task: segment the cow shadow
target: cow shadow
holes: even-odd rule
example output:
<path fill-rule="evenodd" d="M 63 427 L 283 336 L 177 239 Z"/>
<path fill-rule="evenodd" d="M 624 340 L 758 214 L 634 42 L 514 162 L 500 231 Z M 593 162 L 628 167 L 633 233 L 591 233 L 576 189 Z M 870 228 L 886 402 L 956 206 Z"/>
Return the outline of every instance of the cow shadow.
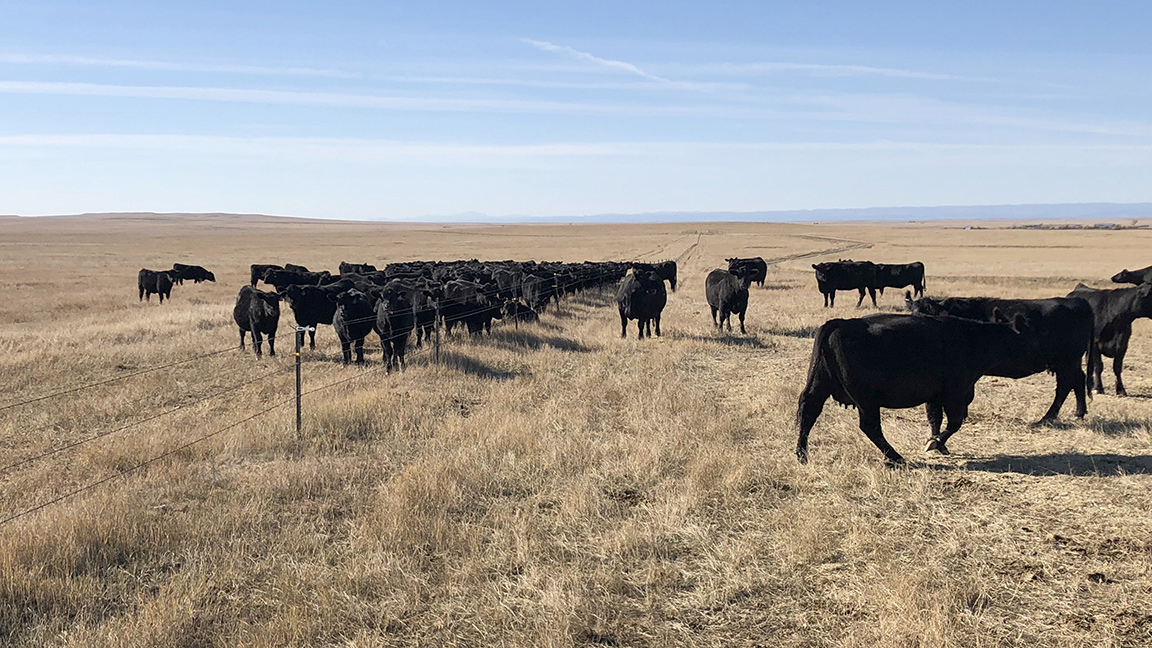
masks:
<path fill-rule="evenodd" d="M 782 328 L 770 327 L 765 331 L 770 335 L 796 338 L 801 339 L 814 339 L 820 327 L 818 324 L 814 326 L 803 326 L 795 328 Z"/>
<path fill-rule="evenodd" d="M 1047 428 L 1059 430 L 1067 430 L 1075 428 L 1087 428 L 1099 434 L 1110 437 L 1131 437 L 1148 429 L 1148 424 L 1137 421 L 1127 420 L 1097 420 L 1068 422 L 1064 421 L 1041 421 L 1030 424 L 1030 428 Z"/>
<path fill-rule="evenodd" d="M 548 348 L 571 352 L 586 353 L 593 350 L 577 341 L 554 335 L 544 335 L 531 331 L 527 326 L 523 326 L 518 330 L 504 330 L 491 336 L 489 341 L 491 345 L 502 349 L 518 351 Z"/>
<path fill-rule="evenodd" d="M 476 376 L 480 378 L 501 381 L 511 380 L 520 374 L 516 372 L 507 370 L 454 351 L 446 351 L 441 353 L 441 364 L 449 368 L 457 370 L 467 375 Z"/>
<path fill-rule="evenodd" d="M 688 340 L 700 342 L 721 344 L 727 346 L 754 349 L 772 349 L 773 345 L 765 343 L 754 335 L 736 335 L 729 333 L 723 333 L 712 335 L 686 334 L 682 333 L 673 333 L 669 337 L 679 340 Z"/>
<path fill-rule="evenodd" d="M 1148 455 L 1131 456 L 1127 455 L 1107 454 L 1056 453 L 1043 455 L 1008 455 L 977 461 L 968 461 L 962 469 L 971 471 L 1039 475 L 1102 476 L 1113 476 L 1129 474 L 1152 474 L 1152 456 Z"/>
<path fill-rule="evenodd" d="M 764 286 L 757 286 L 757 289 L 768 291 L 786 291 L 804 287 L 804 284 L 776 283 L 771 283 L 765 282 Z"/>

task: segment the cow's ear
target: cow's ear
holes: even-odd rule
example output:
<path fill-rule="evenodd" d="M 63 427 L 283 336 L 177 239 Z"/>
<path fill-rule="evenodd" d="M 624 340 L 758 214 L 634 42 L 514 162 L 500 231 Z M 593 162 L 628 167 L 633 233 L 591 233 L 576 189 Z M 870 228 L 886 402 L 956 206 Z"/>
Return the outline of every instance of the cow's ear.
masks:
<path fill-rule="evenodd" d="M 1019 333 L 1030 332 L 1034 330 L 1025 316 L 1021 313 L 1017 313 L 1011 323 L 1012 329 Z"/>
<path fill-rule="evenodd" d="M 812 267 L 814 269 L 818 269 L 817 264 L 812 264 L 811 268 Z"/>
<path fill-rule="evenodd" d="M 998 307 L 993 309 L 992 316 L 992 320 L 997 323 L 1008 323 L 1009 320 L 1007 319 Z"/>
<path fill-rule="evenodd" d="M 1152 292 L 1152 282 L 1146 282 L 1141 284 L 1139 288 L 1139 294 L 1145 297 L 1149 296 Z"/>

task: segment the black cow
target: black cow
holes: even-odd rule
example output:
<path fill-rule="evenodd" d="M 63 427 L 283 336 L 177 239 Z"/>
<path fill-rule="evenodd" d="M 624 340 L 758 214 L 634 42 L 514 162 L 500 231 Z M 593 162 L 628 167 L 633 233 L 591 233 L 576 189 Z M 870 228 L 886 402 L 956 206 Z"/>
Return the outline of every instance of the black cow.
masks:
<path fill-rule="evenodd" d="M 646 332 L 650 339 L 654 320 L 656 335 L 660 337 L 660 318 L 667 301 L 667 293 L 664 286 L 664 279 L 654 271 L 638 271 L 634 268 L 632 273 L 625 277 L 616 294 L 622 329 L 621 337 L 626 339 L 627 321 L 631 319 L 637 320 L 638 328 L 638 339 L 643 339 Z"/>
<path fill-rule="evenodd" d="M 767 265 L 763 258 L 759 257 L 745 258 L 734 257 L 725 259 L 728 263 L 728 269 L 731 271 L 743 268 L 749 279 L 750 283 L 756 283 L 762 288 L 766 279 Z"/>
<path fill-rule="evenodd" d="M 534 274 L 525 274 L 521 283 L 521 292 L 529 308 L 538 313 L 542 313 L 556 294 L 556 284 L 554 276 L 545 276 Z"/>
<path fill-rule="evenodd" d="M 1035 355 L 1035 336 L 1023 315 L 1015 317 L 1011 324 L 989 323 L 958 318 L 888 314 L 874 314 L 860 319 L 830 319 L 818 330 L 811 357 L 807 383 L 799 398 L 797 420 L 800 431 L 795 452 L 801 464 L 808 461 L 808 435 L 829 396 L 842 405 L 858 408 L 860 429 L 880 449 L 889 465 L 905 463 L 903 458 L 886 440 L 881 429 L 880 408 L 908 408 L 927 403 L 934 442 L 941 448 L 961 426 L 968 413 L 976 382 L 998 363 L 1009 361 L 1026 362 Z M 939 430 L 945 414 L 949 423 L 942 434 Z"/>
<path fill-rule="evenodd" d="M 412 305 L 403 291 L 386 289 L 381 292 L 380 298 L 376 305 L 376 324 L 375 329 L 380 338 L 386 370 L 390 372 L 393 368 L 403 369 L 405 364 L 405 353 L 408 338 L 415 326 L 415 319 Z"/>
<path fill-rule="evenodd" d="M 746 333 L 744 324 L 749 294 L 750 277 L 748 268 L 739 265 L 735 270 L 713 270 L 706 278 L 705 287 L 706 299 L 711 309 L 712 319 L 719 330 L 727 322 L 727 329 L 731 331 L 730 317 L 733 312 L 739 315 L 741 333 Z M 721 316 L 717 321 L 718 310 Z"/>
<path fill-rule="evenodd" d="M 297 265 L 289 263 L 285 263 L 283 269 L 289 272 L 304 273 L 308 273 L 311 271 L 306 267 L 301 265 Z"/>
<path fill-rule="evenodd" d="M 1125 269 L 1113 276 L 1110 280 L 1115 283 L 1126 283 L 1138 285 L 1146 283 L 1152 282 L 1152 265 L 1145 268 L 1133 271 Z"/>
<path fill-rule="evenodd" d="M 1104 393 L 1102 378 L 1104 356 L 1113 358 L 1113 368 L 1116 379 L 1116 393 L 1122 396 L 1127 395 L 1121 376 L 1124 358 L 1132 332 L 1132 323 L 1135 319 L 1152 317 L 1152 283 L 1144 283 L 1136 287 L 1105 290 L 1094 289 L 1079 283 L 1069 296 L 1082 298 L 1090 304 L 1095 316 L 1095 324 L 1093 340 L 1089 355 L 1086 389 L 1091 390 L 1094 381 L 1098 393 Z"/>
<path fill-rule="evenodd" d="M 326 286 L 313 286 L 291 285 L 286 287 L 282 293 L 283 298 L 288 301 L 298 326 L 312 328 L 308 331 L 310 348 L 315 350 L 315 327 L 321 324 L 331 325 L 337 308 L 336 303 L 329 297 L 349 289 L 351 285 L 343 283 Z"/>
<path fill-rule="evenodd" d="M 505 301 L 502 307 L 503 317 L 505 321 L 511 320 L 515 323 L 524 322 L 526 323 L 537 322 L 539 318 L 536 312 L 521 302 L 514 300 Z"/>
<path fill-rule="evenodd" d="M 250 286 L 255 287 L 258 281 L 260 281 L 268 270 L 284 270 L 283 266 L 272 264 L 251 264 L 250 269 Z"/>
<path fill-rule="evenodd" d="M 277 291 L 284 291 L 289 285 L 321 285 L 332 282 L 331 274 L 326 271 L 314 273 L 310 272 L 299 272 L 288 270 L 282 270 L 270 269 L 263 275 L 262 279 L 266 284 L 274 286 Z"/>
<path fill-rule="evenodd" d="M 866 290 L 875 308 L 876 304 L 876 265 L 867 261 L 858 262 L 849 260 L 848 261 L 824 262 L 811 265 L 815 271 L 819 291 L 824 295 L 824 307 L 833 307 L 836 290 L 859 290 L 859 297 L 857 307 L 861 306 Z"/>
<path fill-rule="evenodd" d="M 333 319 L 333 325 L 341 342 L 343 364 L 351 363 L 351 348 L 355 347 L 357 365 L 364 363 L 364 338 L 374 330 L 377 318 L 374 301 L 370 296 L 356 289 L 351 289 L 337 294 L 329 294 L 329 297 L 337 306 Z"/>
<path fill-rule="evenodd" d="M 377 268 L 373 265 L 369 264 L 357 264 L 341 261 L 339 265 L 339 274 L 343 275 L 351 273 L 360 274 L 372 273 L 377 272 Z"/>
<path fill-rule="evenodd" d="M 1056 376 L 1056 390 L 1054 400 L 1040 421 L 1055 420 L 1070 391 L 1076 395 L 1076 417 L 1083 417 L 1086 413 L 1086 396 L 1083 386 L 1085 378 L 1080 359 L 1090 350 L 1094 320 L 1092 309 L 1085 300 L 1072 298 L 1026 299 L 970 298 L 923 298 L 913 301 L 910 292 L 905 291 L 905 304 L 912 313 L 939 316 L 946 315 L 987 322 L 995 321 L 997 311 L 1006 317 L 1024 316 L 1038 336 L 1039 365 L 1030 360 L 1018 364 L 1007 360 L 989 369 L 988 375 L 1016 378 L 1021 378 L 1046 369 Z"/>
<path fill-rule="evenodd" d="M 174 281 L 171 271 L 155 271 L 147 269 L 141 269 L 138 273 L 138 282 L 139 298 L 143 300 L 150 301 L 151 294 L 158 294 L 161 305 L 166 298 L 171 299 L 170 295 Z"/>
<path fill-rule="evenodd" d="M 636 262 L 629 264 L 635 273 L 636 271 L 647 272 L 654 272 L 663 280 L 667 280 L 672 291 L 675 292 L 677 284 L 677 265 L 674 259 L 653 264 Z"/>
<path fill-rule="evenodd" d="M 440 315 L 444 323 L 446 333 L 450 334 L 457 323 L 464 322 L 470 334 L 481 334 L 486 324 L 490 326 L 494 305 L 487 294 L 483 284 L 461 280 L 454 280 L 444 284 L 439 301 Z"/>
<path fill-rule="evenodd" d="M 885 288 L 903 288 L 909 285 L 913 286 L 914 297 L 923 297 L 925 284 L 925 273 L 924 264 L 919 261 L 906 264 L 890 264 L 876 263 L 876 287 L 882 297 Z"/>
<path fill-rule="evenodd" d="M 200 266 L 196 265 L 187 265 L 174 262 L 172 272 L 174 281 L 179 285 L 183 285 L 184 279 L 191 279 L 196 283 L 200 283 L 203 281 L 215 282 L 215 274 Z"/>
<path fill-rule="evenodd" d="M 234 319 L 239 328 L 240 338 L 240 349 L 244 348 L 245 332 L 251 332 L 254 346 L 257 357 L 261 357 L 262 334 L 268 336 L 269 355 L 275 356 L 274 344 L 280 313 L 279 305 L 280 295 L 273 292 L 266 292 L 244 285 L 240 290 L 233 311 Z"/>

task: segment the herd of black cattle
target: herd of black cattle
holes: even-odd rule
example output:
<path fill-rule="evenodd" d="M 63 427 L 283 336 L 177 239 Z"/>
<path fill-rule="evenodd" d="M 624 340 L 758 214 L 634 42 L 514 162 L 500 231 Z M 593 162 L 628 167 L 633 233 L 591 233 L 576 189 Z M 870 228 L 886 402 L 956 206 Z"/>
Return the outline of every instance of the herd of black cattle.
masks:
<path fill-rule="evenodd" d="M 1111 281 L 1136 286 L 1103 291 L 1080 284 L 1066 296 L 1046 299 L 924 298 L 924 265 L 842 260 L 812 265 L 826 307 L 833 307 L 836 290 L 858 290 L 858 308 L 867 292 L 875 307 L 877 290 L 912 287 L 904 296 L 908 314 L 889 313 L 826 321 L 816 334 L 806 385 L 799 398 L 797 458 L 806 463 L 809 433 L 828 398 L 858 410 L 861 429 L 892 465 L 905 462 L 884 437 L 880 423 L 880 409 L 925 406 L 931 433 L 927 448 L 947 455 L 946 441 L 962 426 L 980 376 L 1020 378 L 1048 370 L 1056 379 L 1055 397 L 1041 421 L 1054 421 L 1070 392 L 1076 396 L 1076 417 L 1084 417 L 1092 388 L 1103 394 L 1103 356 L 1113 358 L 1117 395 L 1126 395 L 1121 374 L 1134 319 L 1152 316 L 1152 267 L 1117 273 Z M 660 334 L 660 318 L 667 301 L 665 282 L 676 291 L 677 263 L 470 261 L 393 263 L 378 271 L 373 265 L 340 262 L 339 273 L 313 272 L 302 266 L 252 264 L 249 284 L 241 287 L 233 311 L 243 349 L 245 334 L 251 332 L 257 357 L 265 335 L 272 355 L 282 299 L 289 303 L 298 326 L 309 329 L 310 346 L 315 349 L 315 326 L 330 323 L 340 338 L 344 363 L 363 363 L 363 340 L 374 331 L 380 338 L 386 369 L 403 368 L 408 339 L 415 330 L 417 347 L 430 341 L 438 323 L 448 332 L 462 323 L 472 335 L 491 330 L 492 320 L 535 321 L 548 305 L 568 295 L 615 285 L 623 338 L 630 319 L 637 322 L 637 338 Z M 705 294 L 715 326 L 731 328 L 731 314 L 738 315 L 742 334 L 751 283 L 764 284 L 768 264 L 757 257 L 728 259 L 728 270 L 714 269 L 705 280 Z M 161 302 L 184 280 L 215 281 L 213 273 L 201 267 L 177 264 L 169 271 L 139 270 L 138 285 L 141 300 L 159 293 Z M 259 280 L 275 288 L 275 292 L 257 290 Z"/>

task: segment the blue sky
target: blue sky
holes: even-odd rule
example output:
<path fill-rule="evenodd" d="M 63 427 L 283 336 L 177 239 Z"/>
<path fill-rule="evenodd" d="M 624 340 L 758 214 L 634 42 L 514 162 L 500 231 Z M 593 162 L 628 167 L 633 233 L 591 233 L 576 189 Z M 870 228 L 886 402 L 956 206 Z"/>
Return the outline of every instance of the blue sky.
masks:
<path fill-rule="evenodd" d="M 45 214 L 102 211 L 225 211 L 336 218 L 417 218 L 471 212 L 547 216 L 664 211 L 738 211 L 926 205 L 1152 201 L 1152 3 L 1144 2 L 454 2 L 0 2 L 0 213 Z"/>

